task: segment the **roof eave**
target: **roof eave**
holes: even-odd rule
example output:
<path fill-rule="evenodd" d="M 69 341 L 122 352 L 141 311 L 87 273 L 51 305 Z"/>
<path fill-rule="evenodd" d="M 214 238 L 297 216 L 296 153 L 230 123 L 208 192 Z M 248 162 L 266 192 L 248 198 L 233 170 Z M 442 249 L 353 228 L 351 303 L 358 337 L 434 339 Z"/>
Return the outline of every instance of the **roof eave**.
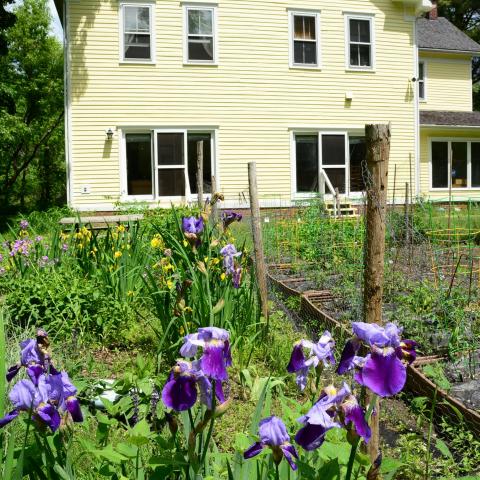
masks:
<path fill-rule="evenodd" d="M 422 51 L 436 53 L 442 53 L 457 54 L 468 55 L 474 57 L 480 56 L 480 51 L 459 50 L 443 49 L 428 48 L 424 47 L 419 47 L 419 51 Z"/>
<path fill-rule="evenodd" d="M 63 18 L 64 0 L 54 0 L 54 2 L 59 18 L 62 25 L 63 26 L 64 19 Z"/>
<path fill-rule="evenodd" d="M 463 129 L 480 129 L 480 125 L 455 125 L 435 124 L 420 124 L 421 129 L 422 128 L 428 128 L 449 129 L 458 129 L 456 130 Z"/>

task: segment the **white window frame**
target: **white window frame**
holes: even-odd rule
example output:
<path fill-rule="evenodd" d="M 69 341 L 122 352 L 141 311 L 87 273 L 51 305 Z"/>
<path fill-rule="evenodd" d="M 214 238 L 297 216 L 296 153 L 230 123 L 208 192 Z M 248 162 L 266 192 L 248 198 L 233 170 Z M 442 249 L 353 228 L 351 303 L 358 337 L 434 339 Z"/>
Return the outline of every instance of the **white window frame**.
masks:
<path fill-rule="evenodd" d="M 428 97 L 427 90 L 427 62 L 424 60 L 419 60 L 418 75 L 418 94 L 419 102 L 423 103 L 427 102 L 427 95 Z M 424 94 L 422 98 L 420 95 L 420 84 L 423 83 Z M 423 65 L 423 77 L 421 80 L 420 75 L 420 65 Z"/>
<path fill-rule="evenodd" d="M 321 11 L 317 10 L 288 10 L 289 18 L 289 64 L 290 68 L 311 69 L 322 69 L 321 41 L 321 22 L 320 17 Z M 315 41 L 316 47 L 316 57 L 317 61 L 316 64 L 309 64 L 295 63 L 294 58 L 294 46 L 295 40 L 294 36 L 295 32 L 294 25 L 294 16 L 301 16 L 314 17 L 315 21 L 316 37 Z"/>
<path fill-rule="evenodd" d="M 376 68 L 376 47 L 375 24 L 375 14 L 368 13 L 358 13 L 344 12 L 345 22 L 345 67 L 347 71 L 354 71 L 375 72 Z M 353 42 L 356 44 L 370 45 L 370 57 L 371 66 L 356 66 L 350 64 L 350 20 L 357 20 L 368 21 L 370 25 L 370 43 Z"/>
<path fill-rule="evenodd" d="M 471 143 L 480 143 L 480 138 L 447 137 L 429 137 L 429 177 L 430 175 L 429 186 L 431 191 L 441 191 L 445 192 L 450 190 L 450 185 L 452 185 L 452 192 L 480 191 L 480 187 L 472 187 L 472 169 L 471 160 L 472 162 L 471 147 Z M 432 146 L 433 142 L 444 142 L 448 143 L 448 187 L 433 187 L 433 169 Z M 453 187 L 451 175 L 452 153 L 452 143 L 467 143 L 467 187 Z"/>
<path fill-rule="evenodd" d="M 159 127 L 129 127 L 120 129 L 121 148 L 120 149 L 120 173 L 121 193 L 120 197 L 122 201 L 141 201 L 145 202 L 164 201 L 177 201 L 185 199 L 188 201 L 194 201 L 198 198 L 198 194 L 192 194 L 191 191 L 188 173 L 188 133 L 196 134 L 194 133 L 210 134 L 211 148 L 211 166 L 212 176 L 215 174 L 218 192 L 220 183 L 218 172 L 218 144 L 217 140 L 218 136 L 216 128 L 208 127 L 196 127 L 179 128 Z M 162 196 L 158 195 L 158 169 L 181 169 L 182 165 L 159 166 L 158 163 L 157 133 L 184 133 L 184 164 L 183 166 L 185 174 L 185 194 L 181 196 Z M 153 195 L 128 195 L 128 180 L 126 146 L 126 134 L 150 134 L 151 138 L 152 181 Z"/>
<path fill-rule="evenodd" d="M 155 27 L 155 2 L 144 1 L 138 2 L 134 1 L 119 2 L 119 62 L 122 64 L 156 64 L 156 45 L 155 38 L 156 40 Z M 150 59 L 135 59 L 125 58 L 125 44 L 124 21 L 124 11 L 125 7 L 144 7 L 149 8 L 150 18 L 149 16 L 150 26 Z"/>
<path fill-rule="evenodd" d="M 294 200 L 303 199 L 314 198 L 321 194 L 323 178 L 320 173 L 323 168 L 328 176 L 328 170 L 334 168 L 340 168 L 345 169 L 345 192 L 340 195 L 350 196 L 350 159 L 349 136 L 355 134 L 349 130 L 338 130 L 294 129 L 291 133 L 291 177 L 292 195 Z M 296 158 L 296 135 L 316 135 L 318 143 L 318 167 L 319 177 L 318 181 L 319 187 L 319 192 L 298 192 L 297 188 L 296 167 L 297 163 Z M 324 135 L 333 135 L 344 136 L 345 140 L 345 164 L 337 165 L 331 165 L 323 166 L 322 139 Z M 325 191 L 325 198 L 332 198 L 328 188 Z"/>
<path fill-rule="evenodd" d="M 218 5 L 209 3 L 193 3 L 182 3 L 184 12 L 183 17 L 183 63 L 186 65 L 199 65 L 218 66 L 218 49 Z M 189 35 L 188 26 L 188 14 L 189 10 L 208 10 L 212 11 L 212 19 L 213 53 L 213 60 L 190 60 L 188 54 L 188 39 Z"/>

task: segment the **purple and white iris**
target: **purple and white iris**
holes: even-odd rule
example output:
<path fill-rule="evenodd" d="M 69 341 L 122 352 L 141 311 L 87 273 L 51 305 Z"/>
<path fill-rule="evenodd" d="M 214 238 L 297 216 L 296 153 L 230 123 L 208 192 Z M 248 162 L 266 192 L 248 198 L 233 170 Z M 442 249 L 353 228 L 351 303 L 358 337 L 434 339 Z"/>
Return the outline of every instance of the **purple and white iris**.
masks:
<path fill-rule="evenodd" d="M 26 339 L 20 343 L 21 350 L 20 357 L 20 363 L 14 365 L 8 369 L 6 376 L 7 381 L 10 382 L 18 373 L 23 366 L 27 369 L 27 373 L 34 384 L 37 385 L 39 376 L 43 373 L 49 373 L 49 370 L 53 368 L 52 373 L 57 373 L 50 364 L 50 357 L 48 352 L 49 342 L 48 335 L 43 329 L 38 329 L 36 339 Z"/>
<path fill-rule="evenodd" d="M 364 411 L 346 383 L 339 391 L 332 385 L 325 388 L 319 399 L 305 416 L 297 420 L 304 425 L 298 432 L 295 437 L 295 441 L 303 448 L 309 452 L 318 448 L 323 444 L 327 432 L 332 428 L 353 427 L 358 435 L 368 442 L 371 436 L 371 431 L 366 420 Z"/>
<path fill-rule="evenodd" d="M 60 372 L 50 375 L 41 374 L 38 378 L 37 385 L 30 380 L 21 380 L 15 384 L 9 394 L 9 399 L 15 408 L 0 420 L 0 428 L 2 428 L 19 416 L 21 412 L 31 412 L 33 418 L 39 425 L 49 427 L 53 433 L 59 428 L 62 416 L 69 415 L 74 422 L 83 422 L 83 417 L 78 399 L 76 398 L 77 390 L 70 380 L 66 372 Z"/>
<path fill-rule="evenodd" d="M 360 384 L 365 386 L 381 397 L 393 396 L 401 391 L 405 384 L 407 375 L 406 363 L 412 363 L 416 358 L 416 342 L 409 340 L 402 340 L 400 336 L 403 330 L 391 322 L 384 327 L 374 324 L 360 322 L 353 322 L 352 327 L 355 336 L 346 343 L 337 372 L 342 374 L 354 368 L 358 369 L 353 377 Z M 371 351 L 364 358 L 357 355 L 362 344 L 368 347 Z"/>
<path fill-rule="evenodd" d="M 185 358 L 192 358 L 196 356 L 199 348 L 202 348 L 202 355 L 200 359 L 200 368 L 205 375 L 213 380 L 224 381 L 228 379 L 227 367 L 231 366 L 232 362 L 229 338 L 229 334 L 226 330 L 215 327 L 207 327 L 199 329 L 197 333 L 188 335 L 184 337 L 184 344 L 180 350 L 180 354 Z"/>
<path fill-rule="evenodd" d="M 324 333 L 316 344 L 307 340 L 301 340 L 295 344 L 291 356 L 287 369 L 288 373 L 296 373 L 296 383 L 302 392 L 306 387 L 308 375 L 310 368 L 317 368 L 322 361 L 324 366 L 336 364 L 333 352 L 335 343 L 329 331 L 325 331 Z M 304 349 L 309 350 L 308 358 L 305 358 Z"/>
<path fill-rule="evenodd" d="M 193 407 L 197 400 L 199 393 L 201 403 L 205 404 L 208 409 L 212 409 L 214 390 L 216 398 L 221 405 L 225 402 L 225 397 L 223 392 L 222 383 L 228 379 L 227 367 L 231 366 L 232 362 L 229 340 L 229 333 L 225 330 L 215 327 L 199 328 L 198 333 L 190 334 L 184 337 L 184 343 L 180 350 L 180 354 L 185 358 L 193 359 L 201 351 L 201 357 L 192 361 L 178 360 L 176 366 L 172 369 L 167 382 L 162 391 L 162 400 L 167 407 L 177 411 L 184 411 Z"/>
<path fill-rule="evenodd" d="M 243 217 L 242 214 L 231 211 L 226 211 L 222 213 L 222 217 L 223 227 L 225 231 L 232 223 L 241 221 Z"/>
<path fill-rule="evenodd" d="M 298 468 L 293 459 L 298 459 L 298 455 L 296 449 L 290 442 L 290 437 L 282 420 L 274 415 L 259 422 L 259 433 L 260 441 L 253 444 L 244 452 L 244 458 L 249 459 L 261 453 L 265 447 L 272 450 L 273 459 L 276 465 L 279 465 L 284 456 L 288 462 L 293 471 Z"/>
<path fill-rule="evenodd" d="M 242 269 L 236 260 L 238 258 L 242 255 L 242 252 L 238 252 L 236 248 L 233 244 L 228 244 L 219 251 L 223 257 L 223 265 L 225 269 L 225 275 L 232 275 L 232 283 L 235 288 L 240 288 L 241 281 L 242 275 Z"/>
<path fill-rule="evenodd" d="M 26 220 L 24 219 L 20 221 L 19 225 L 21 230 L 27 230 L 29 226 L 29 222 Z"/>
<path fill-rule="evenodd" d="M 166 407 L 179 412 L 188 410 L 194 406 L 197 400 L 200 394 L 200 402 L 207 406 L 208 410 L 212 408 L 213 395 L 212 388 L 212 383 L 200 369 L 199 361 L 190 362 L 178 359 L 177 363 L 170 373 L 168 380 L 162 391 L 162 400 Z M 215 382 L 215 389 L 216 398 L 220 404 L 225 402 L 225 398 L 223 392 L 221 382 Z"/>

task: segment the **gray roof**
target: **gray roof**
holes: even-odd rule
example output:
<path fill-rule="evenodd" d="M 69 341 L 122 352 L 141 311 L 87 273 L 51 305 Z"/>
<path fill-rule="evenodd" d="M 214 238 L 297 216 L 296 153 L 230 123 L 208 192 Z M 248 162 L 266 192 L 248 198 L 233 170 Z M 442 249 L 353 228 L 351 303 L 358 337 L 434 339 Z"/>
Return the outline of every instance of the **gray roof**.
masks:
<path fill-rule="evenodd" d="M 447 111 L 420 111 L 420 125 L 427 125 L 450 126 L 467 126 L 469 127 L 476 126 L 480 127 L 480 112 L 469 112 Z"/>
<path fill-rule="evenodd" d="M 418 44 L 419 49 L 440 50 L 455 52 L 467 52 L 476 53 L 480 52 L 480 45 L 445 18 L 439 17 L 438 19 L 432 20 L 425 18 L 421 18 L 417 19 Z"/>

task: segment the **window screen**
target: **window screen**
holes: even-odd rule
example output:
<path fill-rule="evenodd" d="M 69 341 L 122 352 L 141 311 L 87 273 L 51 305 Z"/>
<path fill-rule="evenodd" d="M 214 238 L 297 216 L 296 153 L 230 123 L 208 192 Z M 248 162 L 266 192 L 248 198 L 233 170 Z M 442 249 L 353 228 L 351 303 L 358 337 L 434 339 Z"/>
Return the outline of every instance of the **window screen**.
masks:
<path fill-rule="evenodd" d="M 189 8 L 187 11 L 188 59 L 190 61 L 195 61 L 214 62 L 214 9 L 199 9 Z"/>
<path fill-rule="evenodd" d="M 318 135 L 295 135 L 296 159 L 296 190 L 301 193 L 312 192 L 318 192 L 318 179 L 319 175 L 318 166 Z"/>
<path fill-rule="evenodd" d="M 452 188 L 468 188 L 468 169 L 467 165 L 468 161 L 468 143 L 464 142 L 452 142 L 451 146 L 452 148 L 452 169 L 451 173 L 452 179 Z"/>
<path fill-rule="evenodd" d="M 123 6 L 124 50 L 124 59 L 130 59 L 151 60 L 151 42 L 150 19 L 150 6 Z"/>
<path fill-rule="evenodd" d="M 350 39 L 349 37 L 350 60 L 350 66 L 357 67 L 372 67 L 372 52 L 371 29 L 371 21 L 367 19 L 350 19 L 349 23 Z"/>
<path fill-rule="evenodd" d="M 476 142 L 471 142 L 471 172 L 472 178 L 471 187 L 480 187 L 480 143 Z"/>
<path fill-rule="evenodd" d="M 449 184 L 448 180 L 449 160 L 449 146 L 448 142 L 432 142 L 432 188 L 448 188 Z"/>
<path fill-rule="evenodd" d="M 199 142 L 203 141 L 203 193 L 212 193 L 212 171 L 211 136 L 209 133 L 205 134 L 198 133 L 192 134 L 188 133 L 188 170 L 190 187 L 191 193 L 195 194 L 198 193 L 197 188 L 197 147 Z"/>
<path fill-rule="evenodd" d="M 151 138 L 151 134 L 126 134 L 126 141 L 127 175 L 127 190 L 128 195 L 152 195 L 152 177 Z"/>
<path fill-rule="evenodd" d="M 316 15 L 294 15 L 293 18 L 294 31 L 293 46 L 294 63 L 296 64 L 317 65 L 317 42 L 316 19 Z"/>

